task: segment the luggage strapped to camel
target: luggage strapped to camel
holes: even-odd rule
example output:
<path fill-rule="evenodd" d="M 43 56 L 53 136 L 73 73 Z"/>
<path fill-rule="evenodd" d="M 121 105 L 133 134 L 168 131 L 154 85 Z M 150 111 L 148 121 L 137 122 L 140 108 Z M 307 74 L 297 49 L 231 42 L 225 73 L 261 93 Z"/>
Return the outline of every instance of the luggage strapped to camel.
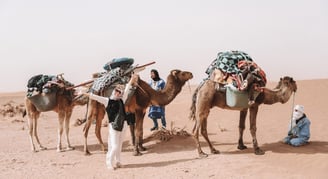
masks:
<path fill-rule="evenodd" d="M 257 96 L 261 89 L 261 87 L 265 86 L 267 81 L 265 72 L 259 67 L 247 53 L 240 51 L 229 51 L 225 52 L 219 52 L 217 57 L 210 65 L 205 71 L 208 75 L 208 79 L 219 83 L 220 88 L 219 89 L 224 91 L 228 88 L 228 92 L 226 92 L 227 102 L 228 106 L 233 107 L 245 107 L 249 106 L 245 102 L 247 101 L 247 92 L 245 87 L 243 87 L 247 75 L 251 75 L 254 80 L 255 81 L 251 83 L 257 83 L 255 90 L 259 91 L 255 95 Z M 245 84 L 252 87 L 253 87 L 253 84 Z"/>
<path fill-rule="evenodd" d="M 208 74 L 208 78 L 217 82 L 224 84 L 232 83 L 233 85 L 239 89 L 240 89 L 240 85 L 243 78 L 242 73 L 244 68 L 247 66 L 250 68 L 254 69 L 250 71 L 247 73 L 252 73 L 254 76 L 258 81 L 262 81 L 265 86 L 266 82 L 266 77 L 265 73 L 252 59 L 249 55 L 244 52 L 240 51 L 228 51 L 226 52 L 219 52 L 217 57 L 210 65 L 205 72 Z M 212 74 L 215 70 L 219 71 L 220 74 Z M 216 76 L 213 75 L 218 75 Z"/>
<path fill-rule="evenodd" d="M 39 74 L 32 77 L 28 80 L 27 89 L 28 87 L 27 96 L 28 97 L 30 97 L 36 94 L 40 94 L 43 93 L 47 94 L 52 92 L 56 89 L 54 88 L 62 88 L 67 87 L 74 86 L 73 84 L 67 81 L 63 78 L 63 73 L 56 75 L 49 75 Z"/>

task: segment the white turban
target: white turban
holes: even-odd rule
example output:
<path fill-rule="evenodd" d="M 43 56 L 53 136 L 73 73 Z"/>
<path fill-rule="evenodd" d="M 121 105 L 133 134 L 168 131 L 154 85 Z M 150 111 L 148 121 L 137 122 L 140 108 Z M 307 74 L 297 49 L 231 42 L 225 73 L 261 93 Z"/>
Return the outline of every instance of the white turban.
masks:
<path fill-rule="evenodd" d="M 297 120 L 301 118 L 304 114 L 304 106 L 300 105 L 296 105 L 294 108 L 293 115 L 293 120 Z"/>

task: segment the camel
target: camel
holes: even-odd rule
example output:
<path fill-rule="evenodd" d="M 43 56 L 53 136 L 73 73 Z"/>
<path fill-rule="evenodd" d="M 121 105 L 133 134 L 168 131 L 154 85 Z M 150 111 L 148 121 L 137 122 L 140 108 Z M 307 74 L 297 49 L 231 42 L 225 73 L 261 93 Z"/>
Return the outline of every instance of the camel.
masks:
<path fill-rule="evenodd" d="M 256 119 L 259 105 L 264 104 L 272 105 L 273 104 L 279 102 L 283 104 L 288 101 L 293 92 L 296 92 L 297 88 L 296 82 L 290 77 L 286 76 L 286 77 L 281 78 L 278 84 L 275 88 L 271 90 L 267 88 L 263 88 L 256 99 L 254 104 L 247 108 L 234 108 L 227 106 L 226 101 L 226 97 L 225 92 L 217 90 L 216 91 L 218 83 L 211 80 L 206 80 L 205 82 L 198 86 L 193 95 L 190 115 L 189 117 L 193 120 L 195 120 L 195 125 L 193 129 L 193 134 L 198 151 L 199 157 L 203 158 L 209 156 L 202 151 L 199 140 L 199 130 L 201 127 L 201 133 L 207 142 L 210 148 L 212 154 L 219 154 L 220 152 L 214 148 L 210 141 L 208 137 L 207 130 L 207 118 L 209 114 L 211 108 L 215 107 L 232 110 L 240 110 L 239 129 L 239 134 L 238 149 L 242 150 L 248 147 L 244 145 L 243 138 L 243 134 L 245 127 L 245 122 L 248 109 L 249 109 L 250 113 L 250 130 L 252 137 L 253 141 L 254 153 L 257 155 L 263 155 L 265 152 L 259 148 L 256 136 Z"/>
<path fill-rule="evenodd" d="M 83 105 L 87 104 L 88 97 L 82 96 L 77 96 L 75 93 L 76 89 L 68 89 L 64 86 L 56 86 L 51 93 L 47 94 L 41 93 L 31 97 L 25 97 L 25 110 L 23 114 L 23 118 L 27 113 L 28 117 L 29 137 L 33 153 L 37 151 L 34 144 L 33 137 L 34 136 L 39 146 L 39 150 L 46 150 L 47 148 L 41 145 L 37 132 L 37 121 L 40 116 L 40 113 L 43 112 L 53 111 L 58 113 L 59 126 L 58 129 L 58 135 L 57 152 L 61 152 L 65 150 L 62 149 L 61 141 L 63 129 L 65 123 L 65 130 L 66 136 L 67 146 L 66 150 L 74 150 L 74 147 L 71 146 L 69 139 L 69 129 L 70 119 L 72 114 L 73 108 L 77 105 Z"/>
<path fill-rule="evenodd" d="M 136 120 L 136 124 L 130 126 L 132 138 L 132 142 L 134 146 L 134 155 L 136 156 L 141 155 L 140 150 L 145 151 L 145 147 L 142 146 L 143 142 L 143 122 L 147 107 L 151 105 L 161 105 L 163 106 L 169 104 L 180 92 L 186 81 L 193 78 L 192 72 L 183 71 L 179 70 L 172 70 L 168 76 L 166 81 L 166 85 L 164 89 L 160 91 L 156 91 L 150 87 L 148 83 L 138 78 L 136 89 L 129 102 L 125 104 L 126 111 L 131 113 L 135 113 Z M 86 155 L 90 154 L 87 147 L 87 138 L 88 130 L 90 126 L 92 119 L 96 119 L 96 135 L 102 147 L 103 151 L 105 151 L 105 147 L 102 141 L 100 132 L 101 122 L 104 116 L 105 112 L 104 106 L 96 102 L 92 102 L 94 103 L 89 103 L 89 111 L 87 123 L 85 125 L 85 142 L 84 151 Z"/>
<path fill-rule="evenodd" d="M 163 90 L 157 91 L 151 88 L 148 83 L 140 79 L 139 79 L 137 87 L 135 93 L 132 97 L 131 102 L 125 105 L 126 111 L 133 113 L 135 113 L 136 121 L 134 133 L 132 133 L 132 142 L 134 145 L 134 151 L 133 155 L 136 156 L 142 155 L 141 151 L 147 150 L 142 146 L 143 142 L 143 122 L 147 107 L 151 105 L 157 105 L 164 106 L 168 104 L 174 100 L 176 96 L 180 93 L 182 88 L 187 81 L 193 78 L 192 72 L 177 70 L 172 70 L 168 76 L 166 81 L 166 85 Z"/>

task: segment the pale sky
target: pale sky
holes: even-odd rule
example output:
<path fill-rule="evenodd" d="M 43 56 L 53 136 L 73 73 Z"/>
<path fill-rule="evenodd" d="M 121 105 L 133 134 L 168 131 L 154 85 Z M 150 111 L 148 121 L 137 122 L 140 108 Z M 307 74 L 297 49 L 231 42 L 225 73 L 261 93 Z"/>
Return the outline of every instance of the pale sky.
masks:
<path fill-rule="evenodd" d="M 153 68 L 158 69 L 161 77 L 165 79 L 171 69 L 177 69 L 191 71 L 195 75 L 190 84 L 197 84 L 206 77 L 205 70 L 216 57 L 218 52 L 232 50 L 240 50 L 249 54 L 253 59 L 266 73 L 269 81 L 278 81 L 281 76 L 293 76 L 296 80 L 328 78 L 328 0 L 322 0 L 210 0 L 166 0 L 162 1 L 150 0 L 89 0 L 0 0 L 0 74 L 1 78 L 0 92 L 25 91 L 28 79 L 37 74 L 45 74 L 52 75 L 62 73 L 68 81 L 78 84 L 90 79 L 92 73 L 103 71 L 103 65 L 110 60 L 117 57 L 130 57 L 135 59 L 135 64 L 143 64 L 156 60 L 156 63 L 141 73 L 142 79 L 149 81 L 149 71 Z"/>

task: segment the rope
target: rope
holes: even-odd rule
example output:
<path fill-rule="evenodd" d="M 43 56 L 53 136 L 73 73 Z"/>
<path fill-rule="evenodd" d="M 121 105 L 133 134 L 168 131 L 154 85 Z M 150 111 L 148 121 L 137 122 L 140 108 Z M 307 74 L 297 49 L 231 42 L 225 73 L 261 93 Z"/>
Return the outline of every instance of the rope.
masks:
<path fill-rule="evenodd" d="M 290 121 L 290 131 L 292 129 L 292 125 L 293 113 L 295 100 L 295 96 L 296 92 L 294 92 L 293 95 L 292 107 L 292 111 Z"/>
<path fill-rule="evenodd" d="M 191 92 L 192 94 L 192 92 L 189 80 L 187 81 L 188 85 L 190 94 Z"/>

